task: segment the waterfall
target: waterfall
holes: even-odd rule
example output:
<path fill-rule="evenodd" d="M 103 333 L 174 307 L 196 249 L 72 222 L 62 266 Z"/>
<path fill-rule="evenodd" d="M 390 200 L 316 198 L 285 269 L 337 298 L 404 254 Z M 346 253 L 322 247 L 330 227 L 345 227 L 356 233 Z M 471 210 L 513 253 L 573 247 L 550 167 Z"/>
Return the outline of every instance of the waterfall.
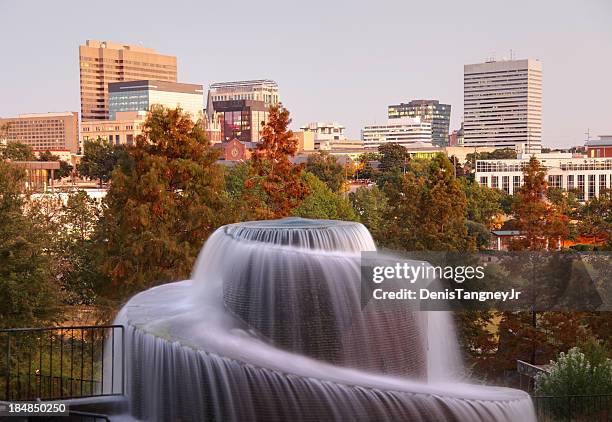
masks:
<path fill-rule="evenodd" d="M 190 280 L 158 286 L 133 297 L 118 315 L 117 321 L 126 327 L 126 355 L 127 393 L 133 417 L 149 421 L 179 420 L 210 421 L 346 421 L 535 421 L 532 404 L 527 393 L 512 389 L 469 385 L 455 377 L 461 365 L 451 316 L 445 312 L 421 312 L 402 306 L 383 308 L 370 304 L 362 308 L 360 298 L 360 252 L 376 250 L 374 243 L 365 226 L 357 223 L 290 218 L 282 220 L 240 223 L 222 227 L 211 236 L 199 255 Z"/>

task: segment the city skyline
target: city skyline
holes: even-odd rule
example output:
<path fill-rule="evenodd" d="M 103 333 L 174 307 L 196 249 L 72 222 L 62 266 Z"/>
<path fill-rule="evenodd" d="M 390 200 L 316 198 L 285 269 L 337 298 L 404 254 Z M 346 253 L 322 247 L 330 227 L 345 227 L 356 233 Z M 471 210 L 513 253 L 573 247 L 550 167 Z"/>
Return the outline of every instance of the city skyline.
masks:
<path fill-rule="evenodd" d="M 610 97 L 612 86 L 607 77 L 612 61 L 612 53 L 609 41 L 612 37 L 612 7 L 604 1 L 592 1 L 577 8 L 567 1 L 543 4 L 513 3 L 513 9 L 496 10 L 483 2 L 443 5 L 449 16 L 436 15 L 436 21 L 428 13 L 431 6 L 398 4 L 388 8 L 360 5 L 345 7 L 341 5 L 312 3 L 285 8 L 278 4 L 271 8 L 245 3 L 235 15 L 223 15 L 223 5 L 180 5 L 170 11 L 157 2 L 148 2 L 146 19 L 129 20 L 129 25 L 107 25 L 117 14 L 112 0 L 104 10 L 96 10 L 95 17 L 84 5 L 72 5 L 70 16 L 56 5 L 28 3 L 2 3 L 0 11 L 7 18 L 6 33 L 19 34 L 19 42 L 3 43 L 3 53 L 11 64 L 0 84 L 4 100 L 0 106 L 0 116 L 9 117 L 21 114 L 80 110 L 78 47 L 89 38 L 140 45 L 178 58 L 178 81 L 208 86 L 213 82 L 267 78 L 278 81 L 282 101 L 292 113 L 294 130 L 311 121 L 336 121 L 346 126 L 348 138 L 357 139 L 363 125 L 386 121 L 387 105 L 418 99 L 435 99 L 452 106 L 450 131 L 458 128 L 463 114 L 463 66 L 509 55 L 512 48 L 514 58 L 537 58 L 543 63 L 543 145 L 566 147 L 583 144 L 588 129 L 592 137 L 612 133 Z M 141 3 L 121 5 L 121 17 L 139 14 Z M 180 19 L 183 25 L 172 25 L 173 32 L 161 31 L 165 22 Z M 215 14 L 232 20 L 232 31 L 221 30 L 228 21 L 209 18 Z M 80 14 L 88 16 L 86 22 L 71 17 Z M 525 17 L 521 10 L 529 6 L 531 13 Z M 506 14 L 496 22 L 496 12 Z M 238 44 L 248 34 L 249 43 Z M 269 18 L 265 25 L 260 21 L 265 15 Z M 189 6 L 194 13 L 184 13 Z M 46 65 L 43 72 L 37 63 Z"/>

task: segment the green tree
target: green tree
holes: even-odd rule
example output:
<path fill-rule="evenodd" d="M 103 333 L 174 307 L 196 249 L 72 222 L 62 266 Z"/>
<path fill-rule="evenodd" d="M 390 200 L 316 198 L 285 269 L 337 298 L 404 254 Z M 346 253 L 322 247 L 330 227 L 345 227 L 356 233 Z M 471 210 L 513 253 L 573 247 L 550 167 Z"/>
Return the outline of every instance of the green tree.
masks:
<path fill-rule="evenodd" d="M 101 270 L 100 239 L 96 238 L 101 211 L 99 202 L 88 196 L 85 191 L 77 191 L 69 194 L 68 198 L 61 206 L 57 229 L 54 236 L 53 249 L 56 264 L 59 268 L 58 279 L 67 294 L 66 301 L 70 304 L 95 304 L 97 298 L 96 291 L 107 283 L 108 279 Z"/>
<path fill-rule="evenodd" d="M 96 140 L 88 140 L 84 142 L 84 154 L 80 162 L 77 166 L 77 170 L 80 175 L 84 177 L 88 177 L 99 181 L 100 185 L 107 182 L 111 179 L 112 172 L 122 157 L 126 155 L 124 146 L 117 146 L 113 145 L 106 140 L 99 138 Z"/>
<path fill-rule="evenodd" d="M 22 190 L 25 178 L 25 172 L 5 162 L 0 162 L 0 304 L 0 327 L 8 328 L 52 324 L 59 320 L 60 302 L 60 292 L 52 271 L 52 262 L 46 251 L 50 239 L 47 232 L 38 224 L 39 220 L 35 207 L 26 206 L 27 198 Z"/>
<path fill-rule="evenodd" d="M 385 231 L 386 224 L 385 214 L 386 214 L 389 201 L 383 191 L 377 185 L 370 188 L 366 187 L 361 187 L 349 195 L 350 200 L 361 223 L 365 225 L 372 234 L 374 238 L 380 238 Z"/>
<path fill-rule="evenodd" d="M 143 134 L 137 137 L 135 147 L 128 149 L 129 159 L 123 159 L 113 173 L 110 188 L 105 198 L 100 237 L 104 243 L 104 261 L 102 267 L 112 282 L 106 294 L 119 296 L 163 282 L 180 279 L 188 276 L 198 252 L 207 238 L 217 227 L 232 220 L 228 206 L 229 200 L 226 193 L 223 169 L 216 162 L 219 152 L 210 146 L 201 127 L 193 122 L 180 108 L 168 110 L 162 107 L 153 107 L 143 127 Z"/>
<path fill-rule="evenodd" d="M 578 230 L 581 235 L 594 238 L 599 243 L 603 245 L 605 249 L 612 250 L 612 197 L 606 192 L 577 207 L 576 216 L 579 221 L 578 226 Z"/>
<path fill-rule="evenodd" d="M 24 144 L 20 142 L 12 141 L 8 141 L 5 146 L 0 144 L 0 157 L 2 160 L 19 161 L 35 161 L 35 155 L 32 148 L 28 145 Z"/>
<path fill-rule="evenodd" d="M 268 219 L 279 218 L 289 216 L 292 212 L 308 194 L 308 188 L 301 178 L 302 166 L 293 165 L 289 158 L 297 153 L 297 140 L 288 128 L 291 121 L 289 111 L 278 104 L 269 108 L 268 122 L 264 125 L 261 135 L 261 141 L 251 160 L 252 176 L 245 184 L 248 190 L 260 189 L 265 193 L 266 197 L 263 203 L 256 197 L 248 196 L 244 199 L 256 210 L 259 218 Z"/>
<path fill-rule="evenodd" d="M 390 202 L 384 217 L 388 223 L 386 232 L 378 241 L 385 246 L 405 250 L 456 251 L 471 250 L 475 248 L 474 239 L 467 233 L 466 218 L 466 197 L 461 186 L 455 177 L 452 165 L 444 154 L 438 154 L 428 162 L 426 175 L 419 176 L 412 172 L 407 173 L 399 179 L 399 184 L 386 183 L 384 190 Z"/>
<path fill-rule="evenodd" d="M 340 194 L 333 192 L 328 185 L 319 179 L 313 174 L 305 171 L 302 176 L 303 180 L 309 189 L 309 195 L 302 201 L 298 207 L 293 210 L 292 215 L 305 218 L 340 220 L 357 220 L 357 217 L 349 201 Z"/>
<path fill-rule="evenodd" d="M 489 188 L 474 181 L 470 181 L 465 179 L 459 179 L 466 197 L 467 205 L 466 209 L 467 213 L 467 219 L 476 223 L 480 223 L 490 228 L 495 217 L 503 212 L 501 205 L 502 193 L 498 190 Z"/>
<path fill-rule="evenodd" d="M 344 166 L 338 162 L 338 160 L 327 152 L 322 151 L 309 156 L 306 165 L 305 170 L 313 174 L 327 185 L 333 192 L 338 193 L 342 191 L 346 178 L 346 170 Z"/>
<path fill-rule="evenodd" d="M 39 154 L 38 161 L 59 161 L 60 165 L 59 169 L 54 171 L 54 179 L 59 179 L 70 176 L 73 170 L 73 166 L 64 160 L 60 160 L 59 156 L 51 154 L 51 152 L 47 150 Z"/>
<path fill-rule="evenodd" d="M 401 145 L 393 143 L 386 143 L 379 146 L 378 150 L 380 157 L 380 169 L 385 172 L 390 171 L 396 171 L 403 172 L 409 157 L 406 148 Z"/>

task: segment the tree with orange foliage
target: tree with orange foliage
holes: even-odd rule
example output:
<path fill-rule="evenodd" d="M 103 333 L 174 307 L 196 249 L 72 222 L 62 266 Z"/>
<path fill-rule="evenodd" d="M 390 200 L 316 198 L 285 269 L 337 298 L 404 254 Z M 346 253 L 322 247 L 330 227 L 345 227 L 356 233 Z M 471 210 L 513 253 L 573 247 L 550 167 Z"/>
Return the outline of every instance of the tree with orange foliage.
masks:
<path fill-rule="evenodd" d="M 289 111 L 280 105 L 270 106 L 268 122 L 264 124 L 261 136 L 262 140 L 251 159 L 251 177 L 246 181 L 247 195 L 246 201 L 255 211 L 256 218 L 265 219 L 271 219 L 289 216 L 308 194 L 310 190 L 301 178 L 302 166 L 294 165 L 289 158 L 297 153 L 297 141 L 292 131 L 287 128 L 291 122 Z M 259 189 L 265 193 L 265 197 L 249 195 L 248 191 Z"/>
<path fill-rule="evenodd" d="M 556 249 L 557 244 L 569 234 L 569 218 L 559 211 L 556 206 L 548 201 L 546 195 L 547 190 L 546 171 L 535 157 L 532 157 L 524 169 L 524 183 L 515 195 L 515 199 L 512 208 L 516 227 L 521 233 L 521 237 L 512 242 L 511 249 L 516 251 L 525 250 L 537 251 L 551 249 Z"/>
<path fill-rule="evenodd" d="M 103 214 L 99 236 L 103 250 L 103 271 L 112 281 L 104 294 L 113 298 L 120 298 L 156 284 L 184 278 L 188 276 L 198 252 L 209 235 L 219 226 L 233 220 L 225 189 L 223 169 L 217 164 L 218 151 L 212 148 L 201 127 L 179 108 L 171 109 L 154 106 L 143 127 L 143 134 L 138 136 L 135 146 L 128 148 L 126 156 L 113 171 L 110 188 L 103 202 Z"/>

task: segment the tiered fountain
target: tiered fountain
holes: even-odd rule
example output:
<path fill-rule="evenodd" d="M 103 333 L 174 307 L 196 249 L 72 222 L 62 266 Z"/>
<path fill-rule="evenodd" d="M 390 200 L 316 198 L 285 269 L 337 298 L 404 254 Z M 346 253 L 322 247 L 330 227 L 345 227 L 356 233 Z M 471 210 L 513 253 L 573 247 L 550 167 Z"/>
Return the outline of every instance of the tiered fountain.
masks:
<path fill-rule="evenodd" d="M 453 374 L 461 367 L 450 316 L 444 312 L 416 312 L 400 306 L 382 309 L 369 305 L 362 309 L 360 298 L 360 252 L 375 250 L 374 242 L 365 227 L 358 223 L 297 219 L 285 219 L 274 221 L 249 222 L 223 226 L 210 237 L 199 256 L 191 280 L 159 286 L 137 295 L 123 308 L 117 320 L 126 326 L 127 390 L 132 416 L 149 421 L 514 421 L 528 422 L 536 420 L 528 394 L 517 390 L 469 385 L 459 382 Z"/>

